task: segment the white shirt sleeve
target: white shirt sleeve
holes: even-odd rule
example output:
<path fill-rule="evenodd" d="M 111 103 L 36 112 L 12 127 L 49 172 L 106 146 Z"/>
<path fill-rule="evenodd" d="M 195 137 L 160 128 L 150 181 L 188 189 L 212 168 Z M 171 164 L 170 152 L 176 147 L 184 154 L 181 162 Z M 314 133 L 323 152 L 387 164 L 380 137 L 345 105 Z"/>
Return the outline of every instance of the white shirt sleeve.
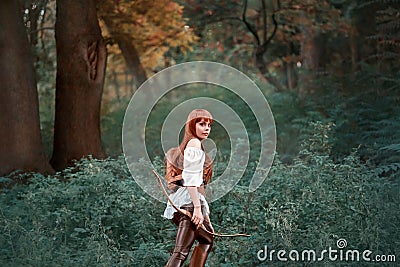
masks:
<path fill-rule="evenodd" d="M 193 147 L 187 147 L 184 151 L 184 157 L 182 177 L 183 179 L 183 186 L 194 186 L 199 187 L 203 182 L 203 167 L 205 159 L 205 154 L 203 150 L 199 148 Z"/>

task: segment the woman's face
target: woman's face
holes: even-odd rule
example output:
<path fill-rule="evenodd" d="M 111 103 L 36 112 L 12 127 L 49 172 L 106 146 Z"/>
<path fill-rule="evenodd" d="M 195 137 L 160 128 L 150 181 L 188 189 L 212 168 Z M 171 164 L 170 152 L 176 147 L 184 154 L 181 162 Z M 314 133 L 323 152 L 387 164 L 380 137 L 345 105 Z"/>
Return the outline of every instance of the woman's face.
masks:
<path fill-rule="evenodd" d="M 206 139 L 210 133 L 211 127 L 210 121 L 206 120 L 204 120 L 203 118 L 198 122 L 196 124 L 196 134 L 199 139 Z"/>

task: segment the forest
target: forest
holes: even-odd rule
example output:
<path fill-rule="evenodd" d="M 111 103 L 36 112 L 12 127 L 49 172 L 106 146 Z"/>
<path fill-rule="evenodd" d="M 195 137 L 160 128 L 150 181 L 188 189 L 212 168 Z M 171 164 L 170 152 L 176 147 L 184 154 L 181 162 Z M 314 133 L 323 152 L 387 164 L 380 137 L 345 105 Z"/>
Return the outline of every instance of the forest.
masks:
<path fill-rule="evenodd" d="M 130 119 L 144 128 L 131 128 L 145 144 L 151 166 L 161 174 L 166 173 L 162 137 L 164 124 L 177 107 L 196 99 L 212 99 L 231 109 L 246 129 L 249 158 L 244 168 L 242 177 L 228 193 L 210 204 L 212 222 L 217 233 L 247 233 L 250 237 L 216 237 L 206 266 L 397 266 L 400 259 L 400 104 L 400 0 L 158 0 L 1 0 L 0 7 L 0 266 L 165 266 L 174 247 L 176 226 L 162 216 L 166 200 L 158 201 L 144 191 L 138 181 L 139 171 L 128 167 L 123 137 L 127 108 L 132 98 L 142 91 L 144 107 L 158 93 L 151 88 L 149 81 L 167 69 L 191 62 L 215 62 L 233 68 L 251 80 L 267 101 L 273 116 L 274 142 L 274 151 L 263 151 L 263 130 L 253 107 L 223 85 L 202 83 L 185 84 L 174 88 L 157 100 L 145 122 L 139 122 L 141 114 L 129 114 Z M 212 179 L 217 180 L 227 171 L 234 149 L 228 121 L 216 116 L 210 136 L 217 148 Z M 265 174 L 265 179 L 256 190 L 249 190 L 261 156 L 271 152 L 273 159 Z M 288 251 L 316 251 L 316 257 L 292 258 Z M 321 251 L 330 249 L 338 251 L 337 257 L 322 257 Z M 280 259 L 278 251 L 286 252 L 286 260 Z M 185 72 L 167 79 L 181 79 Z M 250 95 L 253 88 L 239 88 Z M 143 179 L 155 179 L 150 171 Z"/>

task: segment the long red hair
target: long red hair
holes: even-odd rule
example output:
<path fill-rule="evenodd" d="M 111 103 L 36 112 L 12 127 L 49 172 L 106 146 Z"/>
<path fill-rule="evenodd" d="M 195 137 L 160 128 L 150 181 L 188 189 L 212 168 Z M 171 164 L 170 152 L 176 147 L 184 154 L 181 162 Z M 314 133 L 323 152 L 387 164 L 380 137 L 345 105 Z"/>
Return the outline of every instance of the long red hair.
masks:
<path fill-rule="evenodd" d="M 200 122 L 203 118 L 207 122 L 211 124 L 213 121 L 212 115 L 207 110 L 203 109 L 195 109 L 189 113 L 185 126 L 185 130 L 183 138 L 179 146 L 171 149 L 167 152 L 166 158 L 167 162 L 166 176 L 167 182 L 174 182 L 174 177 L 182 173 L 183 167 L 183 159 L 184 151 L 189 141 L 194 138 L 199 138 L 196 134 L 196 123 Z M 205 161 L 203 171 L 203 179 L 205 184 L 208 184 L 211 178 L 212 174 L 212 161 L 205 152 Z M 202 150 L 206 152 L 202 144 L 201 146 Z"/>

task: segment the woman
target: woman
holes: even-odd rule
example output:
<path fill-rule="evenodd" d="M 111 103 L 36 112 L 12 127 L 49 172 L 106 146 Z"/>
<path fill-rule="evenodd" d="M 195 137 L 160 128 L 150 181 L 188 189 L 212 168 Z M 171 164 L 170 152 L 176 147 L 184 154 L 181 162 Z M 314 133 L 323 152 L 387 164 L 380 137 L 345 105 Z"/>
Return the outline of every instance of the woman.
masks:
<path fill-rule="evenodd" d="M 195 109 L 189 115 L 185 127 L 185 131 L 183 139 L 179 146 L 168 151 L 166 157 L 167 164 L 166 173 L 166 178 L 169 188 L 174 192 L 169 196 L 175 206 L 183 210 L 189 211 L 192 217 L 179 213 L 169 202 L 163 216 L 171 220 L 178 226 L 174 250 L 166 266 L 173 267 L 182 266 L 189 253 L 194 241 L 198 239 L 198 244 L 194 249 L 190 261 L 190 266 L 204 266 L 209 253 L 212 247 L 214 238 L 213 234 L 214 230 L 210 221 L 208 204 L 205 198 L 204 186 L 210 181 L 212 174 L 212 162 L 205 152 L 203 147 L 201 141 L 207 138 L 210 132 L 213 119 L 211 115 L 207 110 L 201 109 Z M 207 231 L 200 227 L 203 224 Z"/>

